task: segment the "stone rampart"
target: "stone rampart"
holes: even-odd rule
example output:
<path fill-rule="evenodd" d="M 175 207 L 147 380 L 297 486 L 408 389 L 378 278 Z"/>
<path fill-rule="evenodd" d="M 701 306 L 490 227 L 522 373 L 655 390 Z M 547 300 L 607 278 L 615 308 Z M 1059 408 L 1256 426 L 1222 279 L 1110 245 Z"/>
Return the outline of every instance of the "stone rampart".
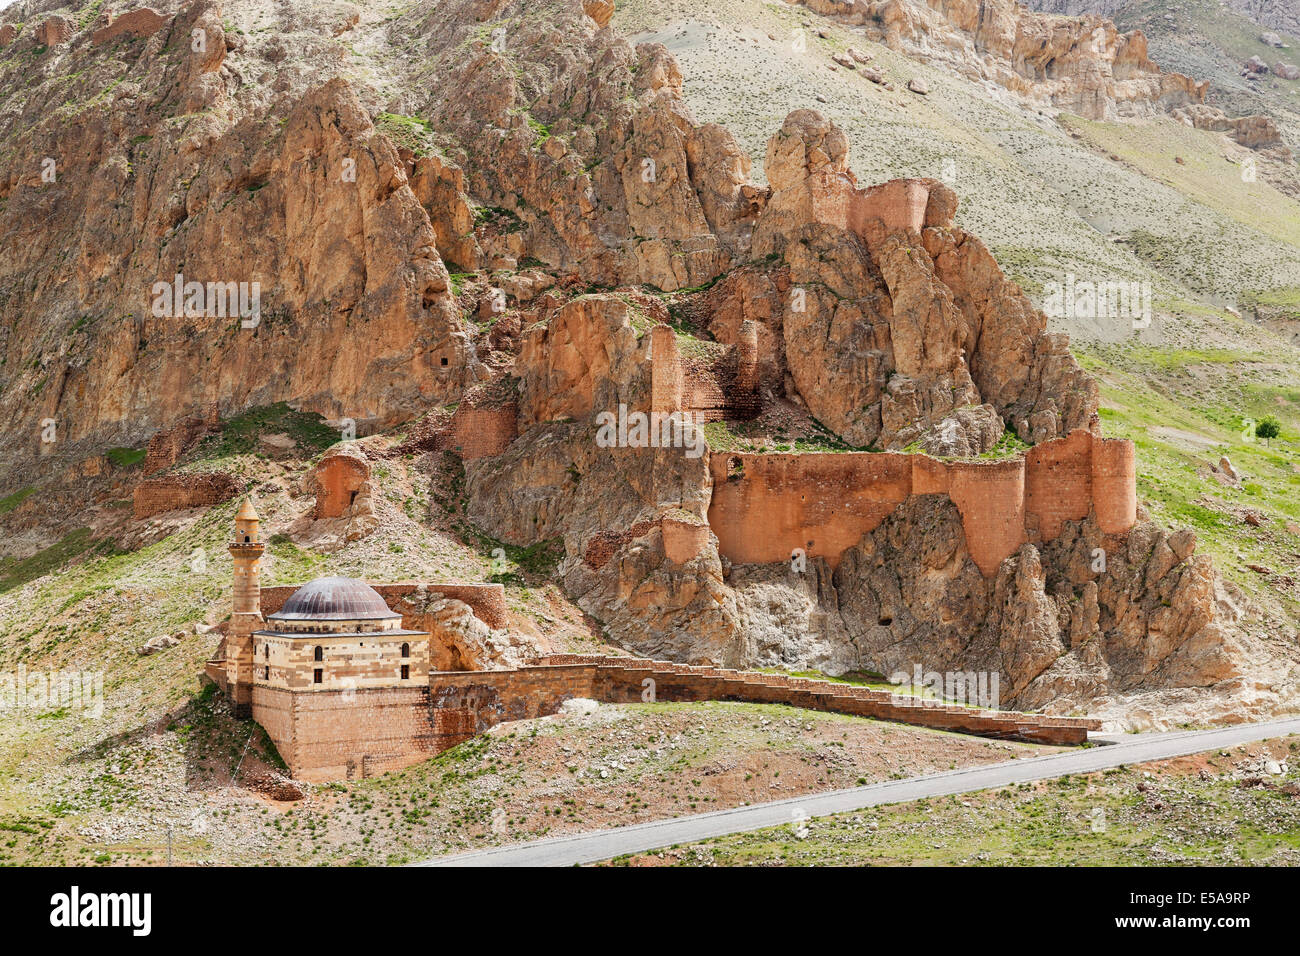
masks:
<path fill-rule="evenodd" d="M 710 462 L 714 486 L 707 520 L 718 540 L 720 553 L 735 563 L 769 564 L 789 561 L 798 548 L 808 557 L 823 557 L 835 568 L 843 552 L 875 528 L 911 494 L 946 494 L 961 513 L 969 552 L 985 577 L 994 575 L 1001 562 L 1027 541 L 1050 541 L 1059 535 L 1063 521 L 1082 519 L 1094 512 L 1105 534 L 1124 534 L 1136 521 L 1135 460 L 1131 441 L 1099 439 L 1083 429 L 1036 446 L 1022 457 L 1006 460 L 940 460 L 916 453 L 824 453 L 803 454 L 713 453 Z"/>

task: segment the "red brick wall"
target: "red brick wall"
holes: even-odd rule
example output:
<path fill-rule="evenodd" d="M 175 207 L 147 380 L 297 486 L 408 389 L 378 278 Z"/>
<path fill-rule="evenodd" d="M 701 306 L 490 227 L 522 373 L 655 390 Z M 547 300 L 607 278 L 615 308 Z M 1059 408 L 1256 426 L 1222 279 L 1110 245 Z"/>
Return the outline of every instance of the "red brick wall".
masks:
<path fill-rule="evenodd" d="M 517 435 L 517 421 L 518 409 L 516 403 L 509 403 L 498 407 L 470 407 L 462 405 L 457 410 L 452 419 L 451 447 L 458 452 L 465 461 L 502 454 Z"/>
<path fill-rule="evenodd" d="M 133 497 L 133 510 L 135 518 L 141 519 L 172 510 L 212 506 L 233 498 L 243 490 L 241 484 L 230 474 L 217 472 L 173 475 L 146 479 L 135 487 Z"/>
<path fill-rule="evenodd" d="M 148 7 L 141 7 L 124 14 L 92 34 L 92 44 L 100 45 L 126 34 L 141 37 L 148 37 L 155 33 L 168 22 L 167 18 Z"/>
<path fill-rule="evenodd" d="M 1136 465 L 1134 444 L 1129 440 L 1094 440 L 1092 448 L 1092 485 L 1094 505 L 1098 524 L 1105 534 L 1120 534 L 1132 528 L 1136 521 Z"/>
<path fill-rule="evenodd" d="M 849 229 L 872 242 L 878 241 L 891 233 L 908 230 L 920 232 L 924 224 L 929 195 L 929 186 L 925 181 L 914 179 L 898 179 L 854 192 L 850 213 Z"/>
<path fill-rule="evenodd" d="M 1026 477 L 1025 488 L 1027 520 L 1042 541 L 1050 541 L 1058 536 L 1064 521 L 1082 519 L 1090 513 L 1093 498 L 1091 454 L 1093 441 L 1092 435 L 1084 430 L 1076 430 L 1065 438 L 1035 446 L 1027 451 L 1025 458 Z"/>
<path fill-rule="evenodd" d="M 961 514 L 967 547 L 972 559 L 986 578 L 995 574 L 1002 561 L 1016 551 L 1025 540 L 1025 463 L 1023 459 L 992 462 L 949 462 L 950 487 L 949 496 Z"/>

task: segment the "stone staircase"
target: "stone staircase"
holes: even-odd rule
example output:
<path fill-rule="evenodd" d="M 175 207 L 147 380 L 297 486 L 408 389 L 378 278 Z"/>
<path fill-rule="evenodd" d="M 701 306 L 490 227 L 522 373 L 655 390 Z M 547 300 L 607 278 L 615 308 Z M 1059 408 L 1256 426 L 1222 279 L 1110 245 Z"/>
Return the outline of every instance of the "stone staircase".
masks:
<path fill-rule="evenodd" d="M 658 700 L 726 700 L 783 704 L 816 710 L 837 712 L 924 727 L 996 738 L 1057 745 L 1085 744 L 1090 730 L 1100 730 L 1101 722 L 1095 719 L 1052 716 L 976 708 L 831 681 L 629 657 L 569 654 L 554 654 L 541 659 L 540 666 L 589 665 L 621 686 L 639 688 L 646 677 L 655 681 Z"/>

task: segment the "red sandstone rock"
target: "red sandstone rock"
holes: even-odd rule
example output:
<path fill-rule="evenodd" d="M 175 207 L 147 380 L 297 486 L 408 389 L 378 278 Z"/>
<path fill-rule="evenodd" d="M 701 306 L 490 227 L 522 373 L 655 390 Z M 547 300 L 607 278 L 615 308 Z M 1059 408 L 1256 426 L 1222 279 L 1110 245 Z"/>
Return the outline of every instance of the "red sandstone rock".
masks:
<path fill-rule="evenodd" d="M 0 27 L 0 48 L 7 46 L 15 40 L 17 36 L 17 29 L 11 24 L 5 24 Z"/>
<path fill-rule="evenodd" d="M 614 0 L 583 0 L 583 12 L 595 21 L 598 27 L 607 27 L 615 9 Z"/>
<path fill-rule="evenodd" d="M 1161 112 L 1169 105 L 1203 102 L 1209 85 L 1179 74 L 1161 72 L 1148 56 L 1146 37 L 1138 30 L 1122 35 L 1111 21 L 1093 15 L 1067 19 L 1029 11 L 1013 0 L 930 0 L 926 5 L 899 0 L 798 0 L 810 9 L 864 28 L 870 38 L 973 79 L 993 82 L 1033 101 L 1044 102 L 1096 120 Z"/>

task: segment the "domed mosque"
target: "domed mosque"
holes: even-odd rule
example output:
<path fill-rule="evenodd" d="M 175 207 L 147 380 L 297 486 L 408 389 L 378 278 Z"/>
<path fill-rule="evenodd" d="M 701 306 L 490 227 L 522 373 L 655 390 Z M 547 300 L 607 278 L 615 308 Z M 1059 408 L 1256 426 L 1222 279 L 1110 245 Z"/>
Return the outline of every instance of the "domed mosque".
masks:
<path fill-rule="evenodd" d="M 254 677 L 258 683 L 284 688 L 394 686 L 428 675 L 428 632 L 402 629 L 402 615 L 390 609 L 380 594 L 364 581 L 345 577 L 323 577 L 311 581 L 296 590 L 278 611 L 267 616 L 267 628 L 253 631 Z"/>

